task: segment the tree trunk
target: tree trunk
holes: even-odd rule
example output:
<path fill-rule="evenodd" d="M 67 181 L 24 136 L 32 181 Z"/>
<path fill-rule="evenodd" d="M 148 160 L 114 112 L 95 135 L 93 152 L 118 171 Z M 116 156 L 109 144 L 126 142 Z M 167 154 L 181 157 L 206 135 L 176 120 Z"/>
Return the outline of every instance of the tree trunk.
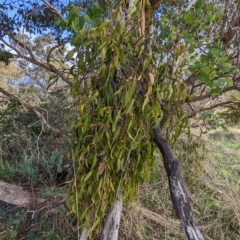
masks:
<path fill-rule="evenodd" d="M 185 184 L 180 168 L 180 164 L 179 160 L 175 158 L 172 151 L 170 147 L 163 137 L 160 127 L 154 129 L 155 136 L 154 137 L 154 141 L 157 146 L 161 152 L 162 156 L 163 156 L 164 166 L 168 176 L 169 186 L 172 200 L 174 208 L 175 208 L 177 217 L 180 218 L 181 226 L 188 240 L 203 240 L 203 237 L 200 231 L 195 222 L 193 215 L 191 203 L 191 198 L 188 193 Z"/>
<path fill-rule="evenodd" d="M 117 199 L 114 203 L 112 207 L 110 209 L 105 221 L 104 227 L 101 235 L 100 240 L 118 240 L 118 235 L 121 217 L 123 202 L 122 204 L 122 199 Z"/>

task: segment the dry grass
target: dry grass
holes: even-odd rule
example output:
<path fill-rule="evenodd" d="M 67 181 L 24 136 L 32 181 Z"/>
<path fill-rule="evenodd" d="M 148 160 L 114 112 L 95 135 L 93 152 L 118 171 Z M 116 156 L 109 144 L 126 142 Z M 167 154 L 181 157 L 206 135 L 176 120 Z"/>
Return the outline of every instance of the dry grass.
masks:
<path fill-rule="evenodd" d="M 185 139 L 181 139 L 176 149 L 176 154 L 181 161 L 182 165 L 182 169 L 190 192 L 194 201 L 193 207 L 195 216 L 206 240 L 240 240 L 240 176 L 240 130 L 232 128 L 229 132 L 216 131 L 207 135 L 202 142 L 193 140 L 189 142 Z M 151 183 L 140 187 L 140 193 L 139 202 L 134 204 L 131 211 L 126 210 L 122 222 L 121 239 L 133 239 L 148 240 L 167 239 L 165 240 L 176 239 L 181 240 L 185 239 L 179 227 L 179 221 L 175 218 L 170 199 L 167 180 L 163 166 L 161 161 L 158 161 L 152 175 Z"/>

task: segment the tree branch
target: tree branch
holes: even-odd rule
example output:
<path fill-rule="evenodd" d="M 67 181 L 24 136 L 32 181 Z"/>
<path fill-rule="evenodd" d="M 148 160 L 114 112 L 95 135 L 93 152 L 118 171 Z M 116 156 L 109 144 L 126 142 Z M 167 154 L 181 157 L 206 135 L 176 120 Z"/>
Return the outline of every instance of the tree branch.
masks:
<path fill-rule="evenodd" d="M 180 228 L 179 225 L 179 221 L 174 219 L 167 218 L 164 216 L 149 210 L 147 208 L 143 207 L 142 208 L 139 204 L 133 203 L 133 210 L 136 215 L 141 215 L 146 218 L 159 224 L 165 228 L 165 229 L 169 229 L 171 232 L 171 233 L 175 235 L 180 234 L 182 235 L 183 234 L 179 233 Z"/>
<path fill-rule="evenodd" d="M 179 104 L 182 104 L 190 102 L 193 103 L 191 102 L 196 102 L 205 100 L 213 96 L 212 95 L 209 91 L 209 93 L 207 93 L 203 95 L 196 96 L 192 96 L 192 97 L 190 100 L 188 96 L 186 99 L 179 101 Z M 217 95 L 218 97 L 224 93 L 225 93 L 232 90 L 240 90 L 240 88 L 239 87 L 234 85 L 235 86 L 232 86 L 228 88 L 223 89 L 220 94 Z"/>
<path fill-rule="evenodd" d="M 209 107 L 204 108 L 204 107 L 193 113 L 189 115 L 188 114 L 188 118 L 192 118 L 193 117 L 197 114 L 201 112 L 202 112 L 214 109 L 218 107 L 226 106 L 230 104 L 238 104 L 239 106 L 240 102 L 240 101 L 224 101 L 226 102 L 221 102 L 216 104 Z"/>
<path fill-rule="evenodd" d="M 49 65 L 50 61 L 51 53 L 56 49 L 64 44 L 60 43 L 58 43 L 58 44 L 52 47 L 49 51 L 47 57 L 47 62 Z"/>
<path fill-rule="evenodd" d="M 203 237 L 195 222 L 193 215 L 191 203 L 191 199 L 187 191 L 183 177 L 180 168 L 180 164 L 179 160 L 175 158 L 171 149 L 163 137 L 160 127 L 154 128 L 154 141 L 157 146 L 161 152 L 163 158 L 164 166 L 168 176 L 169 186 L 173 205 L 176 211 L 176 215 L 180 220 L 182 229 L 186 236 L 188 240 L 203 240 Z"/>
<path fill-rule="evenodd" d="M 42 0 L 42 2 L 44 2 L 52 12 L 57 14 L 60 18 L 60 19 L 64 19 L 63 18 L 60 12 L 52 5 L 47 1 L 46 0 Z"/>
<path fill-rule="evenodd" d="M 64 73 L 59 70 L 53 65 L 48 62 L 47 64 L 37 61 L 32 52 L 25 44 L 21 42 L 16 39 L 15 40 L 10 36 L 13 36 L 7 33 L 6 33 L 9 37 L 10 38 L 29 53 L 30 57 L 28 57 L 23 54 L 16 48 L 11 45 L 7 42 L 2 39 L 0 40 L 7 46 L 16 52 L 19 55 L 15 57 L 17 58 L 21 58 L 43 68 L 60 76 L 62 80 L 70 86 L 72 85 L 72 82 L 66 77 Z M 1 31 L 1 27 L 0 29 Z"/>
<path fill-rule="evenodd" d="M 27 191 L 25 191 L 20 187 L 11 184 L 5 183 L 7 182 L 0 181 L 0 200 L 11 204 L 16 205 L 20 207 L 26 208 L 30 208 L 37 204 L 38 203 L 42 203 L 46 201 L 45 199 L 36 199 L 34 196 L 34 195 Z"/>
<path fill-rule="evenodd" d="M 14 37 L 15 36 L 11 34 L 4 29 L 5 28 L 0 27 L 0 31 L 1 30 L 10 38 L 18 45 L 28 52 L 32 59 L 36 61 L 35 57 L 33 53 L 30 48 L 23 43 L 19 40 Z M 8 45 L 8 47 L 13 48 L 12 46 L 12 45 L 7 44 L 6 42 L 2 40 L 4 43 Z M 14 48 L 15 49 L 13 50 L 17 52 L 15 48 Z"/>

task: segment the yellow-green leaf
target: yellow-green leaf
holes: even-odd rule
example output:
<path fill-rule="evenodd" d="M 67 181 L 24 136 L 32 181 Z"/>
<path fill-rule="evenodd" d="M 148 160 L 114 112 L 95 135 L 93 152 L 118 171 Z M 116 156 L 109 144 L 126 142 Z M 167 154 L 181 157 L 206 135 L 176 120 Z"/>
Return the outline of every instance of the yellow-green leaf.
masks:
<path fill-rule="evenodd" d="M 91 176 L 93 172 L 94 171 L 90 171 L 86 176 L 84 180 L 85 183 Z"/>
<path fill-rule="evenodd" d="M 144 112 L 144 110 L 149 101 L 149 96 L 145 96 L 147 97 L 145 98 L 142 106 L 142 112 Z"/>
<path fill-rule="evenodd" d="M 75 48 L 73 49 L 66 55 L 66 59 L 69 60 L 73 57 L 73 56 L 78 50 L 78 48 Z"/>

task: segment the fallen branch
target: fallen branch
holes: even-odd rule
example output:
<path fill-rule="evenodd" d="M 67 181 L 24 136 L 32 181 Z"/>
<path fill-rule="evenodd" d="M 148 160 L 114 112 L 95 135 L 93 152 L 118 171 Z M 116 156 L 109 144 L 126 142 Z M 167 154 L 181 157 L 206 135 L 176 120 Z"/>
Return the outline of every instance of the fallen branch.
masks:
<path fill-rule="evenodd" d="M 179 234 L 180 227 L 179 226 L 179 221 L 177 220 L 171 219 L 157 213 L 149 210 L 149 209 L 142 207 L 137 203 L 133 203 L 133 210 L 134 214 L 139 215 L 137 216 L 141 215 L 145 218 L 149 220 L 153 221 L 158 224 L 171 231 L 172 234 Z"/>
<path fill-rule="evenodd" d="M 1 181 L 0 182 L 0 201 L 1 201 L 15 205 L 25 208 L 35 208 L 37 204 L 41 204 L 45 202 L 47 200 L 41 198 L 37 199 L 34 196 L 34 195 L 29 192 L 22 189 L 22 187 L 20 187 Z"/>
<path fill-rule="evenodd" d="M 172 151 L 170 147 L 163 137 L 160 127 L 154 129 L 155 136 L 154 137 L 154 141 L 161 152 L 162 156 L 163 156 L 164 166 L 168 176 L 169 186 L 173 205 L 176 211 L 176 214 L 179 219 L 181 223 L 181 227 L 186 236 L 188 240 L 203 240 L 203 237 L 200 231 L 195 222 L 193 215 L 191 203 L 191 198 L 188 193 L 185 184 L 180 168 L 180 164 L 178 160 L 174 156 Z"/>

